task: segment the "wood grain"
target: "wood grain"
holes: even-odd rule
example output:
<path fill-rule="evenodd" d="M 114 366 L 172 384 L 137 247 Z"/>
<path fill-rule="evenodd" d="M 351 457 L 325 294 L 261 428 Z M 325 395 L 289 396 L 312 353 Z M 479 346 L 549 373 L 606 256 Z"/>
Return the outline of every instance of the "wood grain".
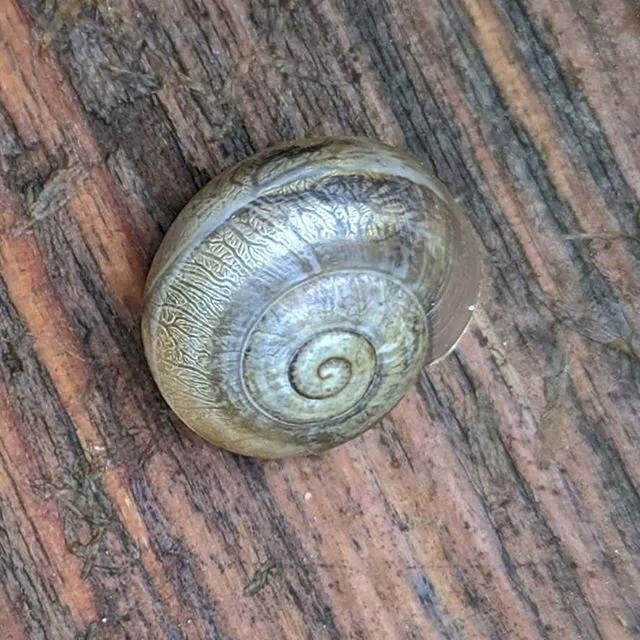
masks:
<path fill-rule="evenodd" d="M 635 0 L 281 0 L 44 0 L 0 0 L 0 622 L 3 639 L 194 638 L 231 639 L 640 638 L 640 24 L 640 10 Z M 363 134 L 408 147 L 443 180 L 465 207 L 482 244 L 486 278 L 480 308 L 455 353 L 423 374 L 417 387 L 376 430 L 323 456 L 263 464 L 208 447 L 176 420 L 162 401 L 145 364 L 139 330 L 142 285 L 154 251 L 177 212 L 210 177 L 256 150 L 299 135 Z"/>

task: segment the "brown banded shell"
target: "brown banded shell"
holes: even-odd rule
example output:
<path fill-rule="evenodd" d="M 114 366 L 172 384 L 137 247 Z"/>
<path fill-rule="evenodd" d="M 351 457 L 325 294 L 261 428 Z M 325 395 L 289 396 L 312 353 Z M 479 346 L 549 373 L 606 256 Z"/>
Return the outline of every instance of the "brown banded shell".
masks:
<path fill-rule="evenodd" d="M 215 178 L 190 201 L 171 226 L 154 259 L 145 287 L 142 329 L 146 355 L 156 383 L 170 407 L 191 429 L 216 445 L 244 455 L 273 458 L 320 452 L 358 436 L 388 413 L 415 382 L 421 368 L 446 354 L 455 344 L 469 322 L 479 292 L 480 262 L 469 225 L 443 185 L 407 154 L 368 139 L 328 138 L 293 141 L 249 158 Z"/>

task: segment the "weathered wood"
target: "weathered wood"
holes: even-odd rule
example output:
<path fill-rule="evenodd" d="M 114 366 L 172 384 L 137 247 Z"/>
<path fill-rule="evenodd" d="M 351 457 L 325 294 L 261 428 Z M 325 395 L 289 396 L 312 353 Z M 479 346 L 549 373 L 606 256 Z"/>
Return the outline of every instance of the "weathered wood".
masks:
<path fill-rule="evenodd" d="M 120 0 L 70 1 L 0 0 L 0 633 L 3 638 L 314 638 L 640 638 L 640 164 L 640 10 L 635 0 L 413 0 Z M 146 367 L 139 337 L 140 296 L 146 271 L 163 233 L 192 194 L 222 168 L 273 142 L 308 134 L 362 134 L 405 145 L 424 160 L 461 200 L 485 249 L 486 283 L 475 321 L 452 356 L 423 374 L 420 383 L 378 430 L 316 458 L 260 463 L 210 448 L 179 424 L 163 404 Z"/>

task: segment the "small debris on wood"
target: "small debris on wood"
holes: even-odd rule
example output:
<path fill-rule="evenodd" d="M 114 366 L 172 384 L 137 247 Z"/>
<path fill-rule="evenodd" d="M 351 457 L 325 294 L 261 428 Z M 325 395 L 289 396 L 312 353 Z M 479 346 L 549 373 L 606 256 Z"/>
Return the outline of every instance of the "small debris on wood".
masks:
<path fill-rule="evenodd" d="M 43 189 L 43 181 L 35 179 L 28 182 L 25 186 L 23 191 L 27 210 L 30 214 L 39 196 Z"/>
<path fill-rule="evenodd" d="M 24 371 L 23 361 L 19 355 L 15 346 L 12 342 L 6 342 L 0 349 L 0 361 L 6 368 L 9 374 L 10 379 Z"/>
<path fill-rule="evenodd" d="M 33 180 L 27 183 L 23 190 L 25 205 L 29 219 L 26 229 L 67 205 L 77 193 L 80 186 L 89 175 L 89 168 L 80 164 L 75 164 L 67 168 L 54 170 L 43 180 Z"/>
<path fill-rule="evenodd" d="M 634 359 L 640 360 L 640 356 L 634 347 L 633 343 L 631 339 L 618 338 L 611 341 L 606 344 L 606 346 L 615 351 L 621 352 Z"/>
<path fill-rule="evenodd" d="M 81 574 L 84 580 L 95 569 L 114 575 L 123 569 L 114 560 L 107 546 L 107 534 L 116 522 L 112 504 L 101 486 L 100 475 L 96 470 L 92 469 L 87 461 L 81 460 L 73 478 L 65 480 L 62 486 L 52 485 L 58 509 L 62 524 L 67 551 L 84 561 Z"/>
<path fill-rule="evenodd" d="M 205 86 L 190 76 L 186 74 L 179 71 L 175 72 L 176 77 L 180 84 L 191 91 L 197 93 L 206 94 L 207 90 Z"/>
<path fill-rule="evenodd" d="M 113 75 L 118 76 L 123 80 L 132 83 L 138 88 L 153 92 L 159 90 L 162 86 L 162 80 L 156 75 L 152 73 L 147 73 L 128 69 L 109 63 L 102 63 L 100 67 Z"/>
<path fill-rule="evenodd" d="M 256 594 L 266 586 L 271 576 L 276 576 L 280 570 L 280 566 L 278 562 L 274 560 L 271 560 L 256 571 L 251 581 L 244 587 L 244 596 L 252 596 Z"/>

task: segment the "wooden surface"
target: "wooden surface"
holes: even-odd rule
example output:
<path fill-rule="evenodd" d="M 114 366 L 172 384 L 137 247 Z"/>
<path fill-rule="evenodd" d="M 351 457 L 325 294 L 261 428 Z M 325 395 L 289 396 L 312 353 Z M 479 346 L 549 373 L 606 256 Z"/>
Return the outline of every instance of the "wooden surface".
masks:
<path fill-rule="evenodd" d="M 631 0 L 74 0 L 0 0 L 0 636 L 4 639 L 307 639 L 640 638 L 640 32 L 640 6 Z M 178 423 L 163 403 L 146 368 L 139 338 L 140 294 L 152 255 L 173 218 L 197 189 L 222 168 L 272 143 L 304 134 L 364 134 L 407 146 L 433 169 L 465 206 L 483 247 L 486 287 L 473 323 L 454 354 L 430 370 L 384 423 L 366 436 L 320 457 L 261 464 L 207 446 Z"/>

